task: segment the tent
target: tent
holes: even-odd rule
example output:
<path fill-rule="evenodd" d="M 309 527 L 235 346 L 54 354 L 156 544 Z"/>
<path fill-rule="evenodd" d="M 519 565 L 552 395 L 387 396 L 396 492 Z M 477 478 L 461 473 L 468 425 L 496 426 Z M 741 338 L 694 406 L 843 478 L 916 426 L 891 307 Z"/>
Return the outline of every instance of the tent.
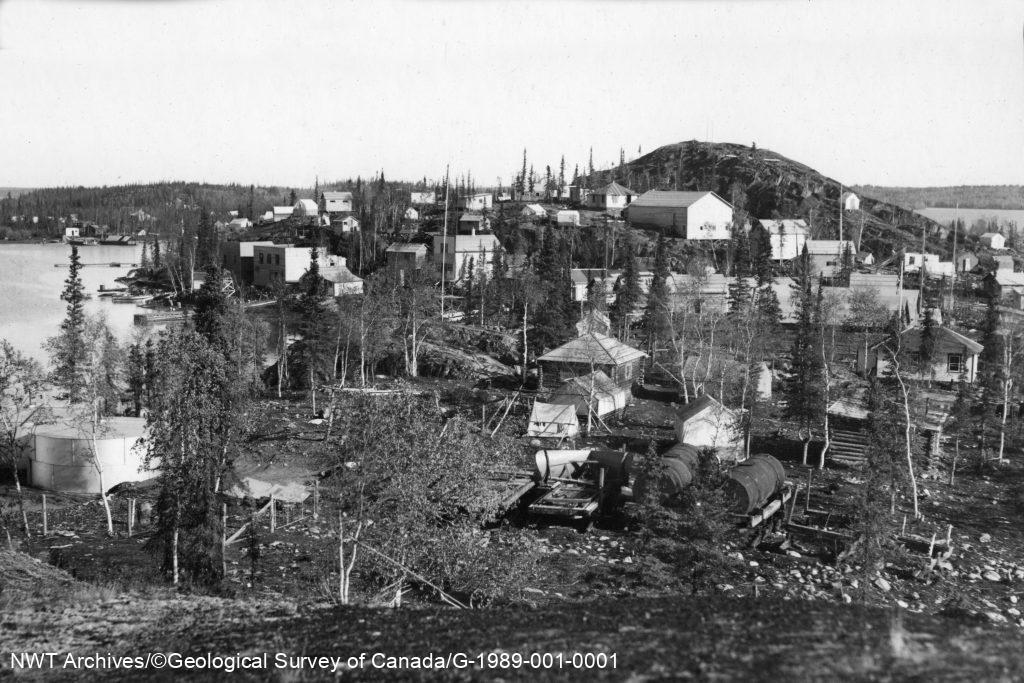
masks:
<path fill-rule="evenodd" d="M 536 401 L 533 406 L 529 420 L 527 436 L 563 438 L 577 436 L 579 432 L 579 424 L 574 405 L 555 404 Z"/>
<path fill-rule="evenodd" d="M 607 415 L 622 410 L 626 407 L 630 393 L 628 389 L 616 385 L 604 372 L 598 370 L 592 373 L 570 379 L 554 392 L 551 398 L 551 403 L 574 406 L 581 423 L 585 421 L 589 412 L 588 407 L 593 410 L 595 415 L 602 418 Z"/>
<path fill-rule="evenodd" d="M 733 451 L 741 447 L 741 432 L 738 414 L 710 396 L 704 395 L 690 402 L 680 409 L 675 421 L 675 430 L 679 442 L 690 444 L 699 448 L 708 447 L 717 449 L 721 458 L 723 451 Z"/>
<path fill-rule="evenodd" d="M 547 217 L 547 212 L 540 204 L 526 204 L 520 213 L 521 216 L 526 217 L 543 218 Z"/>

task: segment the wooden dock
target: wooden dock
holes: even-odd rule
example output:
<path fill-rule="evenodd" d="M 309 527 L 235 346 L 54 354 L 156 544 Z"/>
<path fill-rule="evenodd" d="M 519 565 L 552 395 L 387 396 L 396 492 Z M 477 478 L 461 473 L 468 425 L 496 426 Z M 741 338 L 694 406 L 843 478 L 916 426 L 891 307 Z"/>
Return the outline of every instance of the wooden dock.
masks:
<path fill-rule="evenodd" d="M 134 324 L 142 326 L 156 324 L 167 324 L 182 323 L 186 321 L 189 316 L 188 312 L 180 311 L 167 311 L 169 312 L 145 313 L 136 313 L 134 316 Z"/>
<path fill-rule="evenodd" d="M 101 263 L 80 263 L 80 267 L 98 267 L 121 268 L 137 268 L 138 264 L 134 263 L 112 262 L 103 262 Z M 70 264 L 66 262 L 64 263 L 55 263 L 54 268 L 69 268 Z"/>

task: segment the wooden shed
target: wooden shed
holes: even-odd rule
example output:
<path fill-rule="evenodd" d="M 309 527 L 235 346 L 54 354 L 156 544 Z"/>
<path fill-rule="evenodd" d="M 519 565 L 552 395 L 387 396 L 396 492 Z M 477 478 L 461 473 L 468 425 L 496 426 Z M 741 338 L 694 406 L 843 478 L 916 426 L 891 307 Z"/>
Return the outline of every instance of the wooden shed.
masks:
<path fill-rule="evenodd" d="M 538 359 L 541 385 L 550 388 L 557 388 L 566 380 L 588 374 L 600 369 L 619 387 L 630 388 L 634 382 L 642 382 L 643 370 L 643 361 L 647 354 L 631 347 L 610 336 L 594 331 L 590 331 L 545 354 Z"/>

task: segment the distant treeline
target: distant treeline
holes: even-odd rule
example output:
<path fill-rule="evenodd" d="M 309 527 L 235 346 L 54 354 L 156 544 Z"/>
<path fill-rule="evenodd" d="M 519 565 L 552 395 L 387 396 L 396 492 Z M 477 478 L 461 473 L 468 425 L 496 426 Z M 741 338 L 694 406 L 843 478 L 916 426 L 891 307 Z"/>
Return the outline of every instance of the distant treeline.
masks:
<path fill-rule="evenodd" d="M 221 217 L 232 211 L 254 220 L 276 205 L 292 205 L 297 198 L 312 198 L 317 191 L 338 189 L 353 190 L 358 200 L 379 191 L 384 185 L 382 174 L 375 178 L 328 182 L 308 187 L 265 186 L 235 184 L 212 184 L 178 181 L 114 186 L 41 188 L 21 193 L 13 192 L 0 194 L 0 228 L 45 235 L 60 235 L 59 219 L 75 214 L 80 221 L 106 225 L 115 230 L 143 227 L 144 222 L 160 231 L 196 220 L 195 214 L 202 209 L 206 214 Z M 386 187 L 392 192 L 428 188 L 427 180 L 416 182 L 387 182 Z M 152 220 L 140 221 L 137 214 L 141 210 Z"/>
<path fill-rule="evenodd" d="M 991 185 L 928 187 L 890 187 L 866 185 L 855 187 L 854 191 L 914 210 L 931 207 L 942 208 L 952 208 L 958 205 L 962 208 L 1003 209 L 1024 209 L 1024 185 Z"/>

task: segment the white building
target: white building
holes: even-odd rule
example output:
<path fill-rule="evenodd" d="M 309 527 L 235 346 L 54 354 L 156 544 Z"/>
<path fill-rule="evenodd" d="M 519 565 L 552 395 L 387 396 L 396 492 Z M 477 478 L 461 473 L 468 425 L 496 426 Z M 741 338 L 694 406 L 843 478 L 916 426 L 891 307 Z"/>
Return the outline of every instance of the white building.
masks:
<path fill-rule="evenodd" d="M 713 192 L 687 192 L 652 190 L 637 198 L 623 211 L 629 223 L 634 226 L 666 230 L 668 234 L 692 240 L 725 240 L 730 238 L 734 207 Z"/>
<path fill-rule="evenodd" d="M 924 254 L 916 252 L 906 252 L 904 255 L 903 270 L 908 273 L 920 271 L 923 265 L 927 272 L 931 273 L 938 272 L 940 268 L 939 263 L 940 257 L 935 254 Z"/>
<path fill-rule="evenodd" d="M 268 288 L 278 284 L 295 284 L 309 268 L 311 261 L 311 248 L 284 244 L 275 245 L 253 244 L 253 282 L 256 286 Z M 318 261 L 321 270 L 325 271 L 329 268 L 346 265 L 346 260 L 343 256 L 321 254 Z"/>
<path fill-rule="evenodd" d="M 331 224 L 334 234 L 340 234 L 354 232 L 360 230 L 360 224 L 358 220 L 351 216 L 347 216 L 342 219 Z"/>
<path fill-rule="evenodd" d="M 800 256 L 809 237 L 809 230 L 806 222 L 801 219 L 782 219 L 778 220 L 760 219 L 754 230 L 763 230 L 767 232 L 772 253 L 771 258 L 776 261 L 787 261 L 792 260 Z"/>
<path fill-rule="evenodd" d="M 433 260 L 441 265 L 442 275 L 447 281 L 457 281 L 463 279 L 468 273 L 469 262 L 472 258 L 474 270 L 482 267 L 489 275 L 492 271 L 494 255 L 501 245 L 494 234 L 476 234 L 474 235 L 448 235 L 446 239 L 441 235 L 435 235 L 433 239 Z"/>
<path fill-rule="evenodd" d="M 294 207 L 290 206 L 274 206 L 272 210 L 272 214 L 271 218 L 272 222 L 278 222 L 289 218 L 293 215 Z"/>
<path fill-rule="evenodd" d="M 406 220 L 414 221 L 419 219 L 420 215 L 418 210 L 412 207 L 408 207 L 403 214 L 403 218 Z"/>
<path fill-rule="evenodd" d="M 326 191 L 321 194 L 321 201 L 326 212 L 330 213 L 351 212 L 353 209 L 352 196 L 351 192 Z"/>
<path fill-rule="evenodd" d="M 436 203 L 436 194 L 433 192 L 410 192 L 410 203 L 414 205 L 432 205 Z"/>
<path fill-rule="evenodd" d="M 556 223 L 561 226 L 580 226 L 580 215 L 578 211 L 574 210 L 559 210 L 556 215 Z"/>
<path fill-rule="evenodd" d="M 521 216 L 527 218 L 547 218 L 547 211 L 539 204 L 528 204 L 523 207 L 520 213 Z"/>
<path fill-rule="evenodd" d="M 856 211 L 860 209 L 860 199 L 855 193 L 847 191 L 842 194 L 842 206 L 845 211 Z"/>
<path fill-rule="evenodd" d="M 834 277 L 842 270 L 845 258 L 849 258 L 849 264 L 852 268 L 854 261 L 854 250 L 853 243 L 848 240 L 806 240 L 806 246 L 811 264 L 811 275 L 820 275 L 826 277 Z"/>
<path fill-rule="evenodd" d="M 677 415 L 674 425 L 678 441 L 700 448 L 716 448 L 721 458 L 722 452 L 730 453 L 739 447 L 741 439 L 741 428 L 738 414 L 725 406 L 711 396 L 703 395 L 682 407 Z"/>
<path fill-rule="evenodd" d="M 470 211 L 481 211 L 488 210 L 493 208 L 493 196 L 489 193 L 478 193 L 460 198 L 458 204 L 459 208 Z"/>
<path fill-rule="evenodd" d="M 64 240 L 68 241 L 66 240 L 80 237 L 80 231 L 79 227 L 69 226 L 64 229 Z"/>
<path fill-rule="evenodd" d="M 990 249 L 997 250 L 1005 249 L 1005 237 L 999 233 L 994 232 L 983 233 L 979 238 L 979 242 Z"/>
<path fill-rule="evenodd" d="M 616 182 L 613 182 L 608 185 L 592 192 L 587 199 L 587 204 L 590 208 L 603 211 L 610 210 L 621 210 L 626 208 L 639 194 L 623 186 Z"/>
<path fill-rule="evenodd" d="M 316 202 L 311 199 L 298 199 L 293 208 L 292 217 L 305 218 L 317 217 L 319 213 L 319 210 Z"/>

